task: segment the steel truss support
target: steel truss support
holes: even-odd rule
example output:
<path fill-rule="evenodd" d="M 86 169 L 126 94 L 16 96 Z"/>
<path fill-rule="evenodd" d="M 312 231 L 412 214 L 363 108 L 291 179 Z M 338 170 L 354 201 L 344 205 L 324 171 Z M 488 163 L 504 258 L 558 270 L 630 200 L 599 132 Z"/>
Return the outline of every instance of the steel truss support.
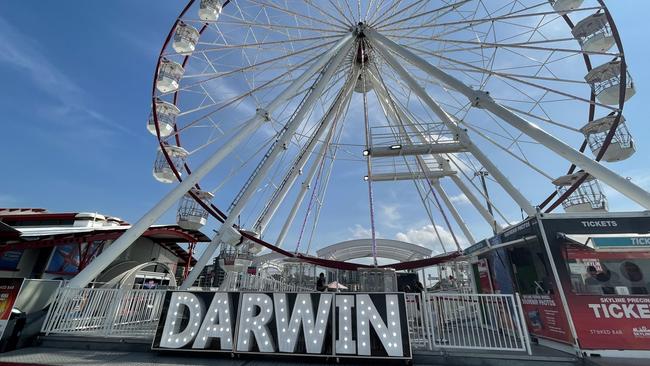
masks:
<path fill-rule="evenodd" d="M 366 153 L 373 157 L 390 157 L 401 156 L 426 155 L 446 153 L 457 153 L 466 151 L 465 147 L 461 144 L 457 142 L 443 142 L 441 143 L 425 143 L 419 144 L 399 145 L 375 147 L 374 146 Z"/>
<path fill-rule="evenodd" d="M 467 149 L 497 181 L 527 215 L 531 216 L 535 215 L 536 210 L 522 194 L 476 145 L 472 141 L 465 130 L 459 127 L 451 117 L 427 93 L 424 89 L 391 54 L 386 47 L 389 47 L 383 42 L 392 42 L 371 29 L 367 28 L 363 31 L 371 41 L 377 50 L 392 68 L 406 83 L 413 92 L 440 118 L 447 128 L 458 136 L 460 141 Z M 403 48 L 395 44 L 396 47 Z"/>
<path fill-rule="evenodd" d="M 588 173 L 637 203 L 646 209 L 650 209 L 650 193 L 576 150 L 529 121 L 519 116 L 510 110 L 496 102 L 487 92 L 472 89 L 459 80 L 438 68 L 430 64 L 425 60 L 400 45 L 381 35 L 372 29 L 366 28 L 363 32 L 377 45 L 381 45 L 379 48 L 383 54 L 387 54 L 385 47 L 451 88 L 459 92 L 469 99 L 475 107 L 485 109 L 503 120 L 510 125 L 546 147 L 568 161 L 584 170 Z M 500 180 L 494 173 L 484 166 L 495 179 Z M 530 216 L 534 215 L 523 207 Z"/>
<path fill-rule="evenodd" d="M 278 157 L 284 150 L 284 146 L 288 145 L 295 132 L 311 109 L 321 96 L 332 77 L 354 44 L 352 37 L 345 37 L 346 41 L 336 55 L 332 58 L 320 77 L 309 93 L 307 97 L 292 118 L 287 124 L 278 140 L 259 169 L 253 173 L 255 175 L 248 185 L 240 195 L 235 205 L 228 214 L 228 217 L 221 226 L 219 231 L 214 237 L 181 286 L 183 290 L 191 286 L 198 277 L 201 271 L 212 257 L 218 246 L 223 242 L 227 245 L 236 245 L 242 237 L 233 227 L 239 215 L 264 179 Z"/>
<path fill-rule="evenodd" d="M 292 207 L 276 240 L 276 246 L 281 247 L 303 201 L 307 192 L 311 188 L 311 183 L 316 173 L 321 162 L 326 156 L 329 145 L 328 141 L 331 139 L 335 131 L 331 129 L 328 137 L 321 147 L 310 167 L 310 169 L 307 173 Z M 340 107 L 333 108 L 338 112 L 333 117 L 337 119 L 340 118 L 340 114 L 345 108 L 350 101 L 352 96 L 352 92 L 360 71 L 359 69 L 355 67 L 352 76 L 350 85 L 347 86 L 346 94 L 346 98 L 339 102 Z M 336 119 L 332 124 L 336 123 Z"/>
<path fill-rule="evenodd" d="M 239 145 L 257 130 L 264 122 L 268 121 L 272 112 L 288 99 L 294 95 L 309 79 L 326 65 L 328 61 L 344 47 L 349 46 L 354 36 L 352 32 L 344 37 L 304 72 L 301 76 L 296 79 L 274 100 L 264 109 L 259 109 L 254 117 L 243 124 L 243 128 L 236 134 L 213 155 L 183 180 L 149 211 L 130 228 L 126 231 L 68 283 L 68 287 L 83 288 L 100 274 L 106 268 L 125 250 L 136 240 L 163 214 L 170 208 L 186 193 L 211 171 Z"/>
<path fill-rule="evenodd" d="M 375 75 L 371 75 L 370 80 L 376 93 L 380 103 L 385 112 L 396 124 L 401 133 L 406 136 L 407 141 L 412 142 L 410 137 L 406 132 L 404 125 L 405 123 L 416 132 L 417 136 L 424 142 L 426 138 L 408 116 L 397 106 L 395 102 L 391 100 L 387 91 L 381 82 Z M 432 185 L 441 196 L 445 204 L 470 244 L 474 244 L 475 240 L 468 227 L 442 187 L 438 179 L 430 179 Z M 451 169 L 448 162 L 437 154 L 432 155 L 441 166 L 443 171 L 450 173 Z M 416 156 L 422 168 L 429 170 L 429 167 L 421 156 Z M 448 174 L 453 178 L 457 178 L 464 187 L 464 183 L 458 178 L 456 174 Z"/>
<path fill-rule="evenodd" d="M 373 75 L 370 79 L 372 82 L 381 104 L 395 122 L 402 128 L 399 122 L 400 120 L 413 130 L 422 142 L 427 142 L 426 137 L 409 115 L 406 114 L 395 102 L 390 100 L 390 97 L 381 82 Z M 468 199 L 489 225 L 495 229 L 500 229 L 497 225 L 494 217 L 482 204 L 474 194 L 458 175 L 449 175 L 454 183 Z M 443 170 L 452 170 L 448 160 L 439 155 L 435 154 L 433 156 L 441 166 Z"/>
<path fill-rule="evenodd" d="M 369 177 L 367 176 L 363 179 L 367 180 L 369 179 L 374 182 L 389 181 L 395 181 L 410 180 L 423 179 L 434 180 L 451 175 L 456 174 L 456 172 L 452 171 L 434 170 L 426 169 L 426 171 L 410 172 L 381 173 L 377 174 L 373 174 Z"/>
<path fill-rule="evenodd" d="M 295 183 L 300 173 L 312 155 L 318 143 L 328 129 L 330 130 L 326 139 L 323 143 L 325 150 L 315 158 L 315 165 L 319 165 L 325 154 L 328 142 L 333 134 L 333 129 L 335 125 L 332 121 L 336 118 L 349 102 L 358 74 L 354 71 L 351 78 L 347 81 L 326 113 L 321 119 L 318 129 L 303 149 L 297 162 L 290 169 L 285 179 L 285 183 L 280 187 L 272 199 L 268 204 L 268 207 L 258 219 L 254 230 L 258 232 L 261 236 L 269 222 L 273 217 L 288 193 Z"/>

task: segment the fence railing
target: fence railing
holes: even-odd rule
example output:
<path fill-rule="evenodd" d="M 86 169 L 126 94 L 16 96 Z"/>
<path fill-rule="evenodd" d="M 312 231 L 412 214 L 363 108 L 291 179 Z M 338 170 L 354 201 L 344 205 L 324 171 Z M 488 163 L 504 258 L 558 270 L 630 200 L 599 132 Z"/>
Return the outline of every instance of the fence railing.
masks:
<path fill-rule="evenodd" d="M 297 292 L 305 292 L 314 291 L 314 288 L 308 288 L 282 282 L 269 277 L 264 277 L 245 273 L 235 272 L 229 272 L 219 287 L 219 290 L 224 291 L 274 291 Z"/>
<path fill-rule="evenodd" d="M 52 304 L 42 329 L 44 333 L 84 335 L 109 337 L 114 336 L 142 337 L 149 338 L 154 336 L 157 325 L 164 297 L 166 290 L 158 290 L 83 288 L 60 288 Z"/>
<path fill-rule="evenodd" d="M 499 294 L 471 294 L 449 293 L 436 293 L 434 294 L 407 294 L 407 314 L 412 345 L 415 348 L 425 349 L 444 348 L 494 350 L 530 352 L 530 343 L 519 298 L 513 295 Z"/>
<path fill-rule="evenodd" d="M 406 312 L 411 344 L 414 349 L 429 349 L 448 348 L 530 352 L 530 343 L 519 298 L 515 295 L 442 293 L 416 294 L 408 293 L 406 297 Z M 59 288 L 42 329 L 45 334 L 62 334 L 88 336 L 154 338 L 166 290 L 83 288 Z M 233 273 L 228 275 L 221 291 L 312 291 L 258 276 Z"/>

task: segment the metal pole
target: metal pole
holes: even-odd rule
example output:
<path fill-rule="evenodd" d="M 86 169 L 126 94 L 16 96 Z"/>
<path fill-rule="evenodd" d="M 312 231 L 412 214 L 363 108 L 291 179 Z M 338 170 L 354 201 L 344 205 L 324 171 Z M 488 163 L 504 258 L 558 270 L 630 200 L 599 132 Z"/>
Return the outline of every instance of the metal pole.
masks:
<path fill-rule="evenodd" d="M 228 214 L 228 217 L 222 225 L 219 231 L 214 237 L 189 274 L 185 281 L 181 284 L 181 289 L 186 289 L 192 285 L 208 261 L 212 256 L 224 237 L 224 234 L 231 230 L 236 219 L 255 192 L 264 178 L 275 162 L 276 159 L 284 149 L 283 147 L 289 142 L 307 114 L 320 97 L 325 88 L 352 46 L 352 37 L 348 36 L 343 46 L 330 62 L 304 102 L 294 116 L 288 123 L 278 141 L 264 162 L 242 194 L 236 204 Z"/>
<path fill-rule="evenodd" d="M 375 40 L 399 55 L 403 58 L 448 86 L 466 96 L 475 107 L 486 109 L 512 126 L 535 140 L 568 161 L 583 169 L 588 173 L 639 204 L 646 209 L 650 209 L 650 193 L 576 150 L 532 123 L 521 117 L 493 100 L 487 92 L 472 89 L 459 80 L 434 66 L 415 54 L 371 29 L 365 29 L 364 33 L 371 39 Z M 525 211 L 530 217 L 536 213 Z M 492 171 L 488 169 L 493 176 L 497 178 Z"/>
<path fill-rule="evenodd" d="M 320 126 L 310 142 L 304 149 L 303 153 L 296 163 L 287 180 L 286 184 L 282 186 L 280 190 L 273 200 L 269 204 L 269 208 L 264 216 L 258 219 L 259 224 L 256 229 L 259 229 L 260 236 L 264 230 L 293 185 L 297 179 L 300 172 L 304 167 L 313 153 L 318 142 L 331 125 L 329 136 L 333 136 L 333 125 L 332 120 L 337 116 L 344 107 L 352 93 L 355 83 L 357 72 L 353 72 L 353 74 L 347 85 L 342 89 L 337 98 L 331 106 L 325 116 L 322 118 Z M 325 154 L 325 151 L 320 151 L 324 153 L 316 157 L 317 166 Z"/>
<path fill-rule="evenodd" d="M 487 171 L 481 170 L 477 172 L 476 171 L 475 175 L 480 177 L 482 183 L 482 187 L 485 195 L 487 208 L 490 214 L 491 214 L 493 218 L 494 216 L 487 186 L 485 177 L 490 174 Z M 496 220 L 495 219 L 493 226 L 493 232 L 496 236 L 497 232 Z"/>
<path fill-rule="evenodd" d="M 328 144 L 324 143 L 321 147 L 310 167 L 310 169 L 306 175 L 304 180 L 301 185 L 301 188 L 285 222 L 276 241 L 277 246 L 281 247 L 302 203 L 305 197 L 307 192 L 311 188 L 311 183 L 316 173 L 321 162 L 327 154 Z M 354 87 L 354 82 L 349 86 L 350 90 L 346 99 L 345 103 L 349 103 L 352 94 L 351 91 Z M 354 73 L 352 80 L 354 81 L 358 75 L 359 71 L 356 67 Z M 329 131 L 331 135 L 334 131 Z"/>
<path fill-rule="evenodd" d="M 348 34 L 326 53 L 288 87 L 273 101 L 265 109 L 259 109 L 254 117 L 242 125 L 245 126 L 213 155 L 183 180 L 146 214 L 109 246 L 68 283 L 67 287 L 84 287 L 106 268 L 125 250 L 149 228 L 152 224 L 205 176 L 211 171 L 241 143 L 259 128 L 264 122 L 269 120 L 271 113 L 286 100 L 292 96 L 337 53 L 340 49 L 351 41 L 353 34 Z"/>
<path fill-rule="evenodd" d="M 432 180 L 432 184 L 441 197 L 448 209 L 463 232 L 464 236 L 468 239 L 470 245 L 476 242 L 469 229 L 456 208 L 452 203 L 449 197 L 441 185 L 439 180 Z"/>
<path fill-rule="evenodd" d="M 530 216 L 534 216 L 536 211 L 530 203 L 514 186 L 489 159 L 471 140 L 465 130 L 460 128 L 446 112 L 442 109 L 438 103 L 433 100 L 419 84 L 384 47 L 384 42 L 380 43 L 379 40 L 384 37 L 375 32 L 371 29 L 367 29 L 365 32 L 369 39 L 374 40 L 375 48 L 383 57 L 393 69 L 406 82 L 409 87 L 442 121 L 449 130 L 458 135 L 459 140 L 467 149 L 492 175 L 520 207 Z"/>

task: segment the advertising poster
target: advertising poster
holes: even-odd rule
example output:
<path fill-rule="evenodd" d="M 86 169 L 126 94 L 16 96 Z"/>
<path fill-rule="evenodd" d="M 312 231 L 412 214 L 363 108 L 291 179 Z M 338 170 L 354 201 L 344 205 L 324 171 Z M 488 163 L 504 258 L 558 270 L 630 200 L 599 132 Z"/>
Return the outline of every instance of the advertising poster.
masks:
<path fill-rule="evenodd" d="M 635 296 L 609 296 L 573 295 L 568 298 L 571 305 L 571 310 L 581 348 L 590 349 L 612 349 L 645 350 L 650 349 L 650 298 Z"/>
<path fill-rule="evenodd" d="M 576 331 L 580 348 L 595 350 L 650 350 L 650 251 L 645 249 L 645 244 L 642 240 L 648 235 L 637 231 L 650 227 L 650 216 L 638 217 L 615 217 L 603 219 L 547 219 L 543 221 L 544 226 L 567 300 Z M 576 240 L 581 238 L 591 238 L 598 249 Z"/>
<path fill-rule="evenodd" d="M 15 302 L 23 282 L 23 278 L 0 278 L 0 338 L 3 334 L 9 319 Z"/>
<path fill-rule="evenodd" d="M 523 309 L 529 331 L 532 335 L 565 343 L 572 344 L 572 339 L 566 316 L 558 295 L 521 295 Z"/>
<path fill-rule="evenodd" d="M 489 270 L 488 261 L 485 259 L 479 259 L 477 265 L 479 276 L 479 285 L 482 293 L 488 294 L 493 293 L 492 283 Z"/>

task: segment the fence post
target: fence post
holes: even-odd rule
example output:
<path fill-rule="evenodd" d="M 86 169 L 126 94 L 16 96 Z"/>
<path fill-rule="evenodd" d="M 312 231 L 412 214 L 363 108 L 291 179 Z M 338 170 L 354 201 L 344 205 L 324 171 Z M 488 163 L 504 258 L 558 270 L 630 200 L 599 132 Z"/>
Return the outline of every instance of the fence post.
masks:
<path fill-rule="evenodd" d="M 104 326 L 105 330 L 105 336 L 110 336 L 116 316 L 123 298 L 124 290 L 122 289 L 112 289 L 113 296 L 111 298 L 112 302 L 109 307 L 106 317 Z"/>
<path fill-rule="evenodd" d="M 515 294 L 516 298 L 516 310 L 518 314 L 518 321 L 521 331 L 522 336 L 522 340 L 527 351 L 528 355 L 532 355 L 532 351 L 531 347 L 530 338 L 527 326 L 523 312 L 523 308 L 520 296 L 518 292 Z"/>

